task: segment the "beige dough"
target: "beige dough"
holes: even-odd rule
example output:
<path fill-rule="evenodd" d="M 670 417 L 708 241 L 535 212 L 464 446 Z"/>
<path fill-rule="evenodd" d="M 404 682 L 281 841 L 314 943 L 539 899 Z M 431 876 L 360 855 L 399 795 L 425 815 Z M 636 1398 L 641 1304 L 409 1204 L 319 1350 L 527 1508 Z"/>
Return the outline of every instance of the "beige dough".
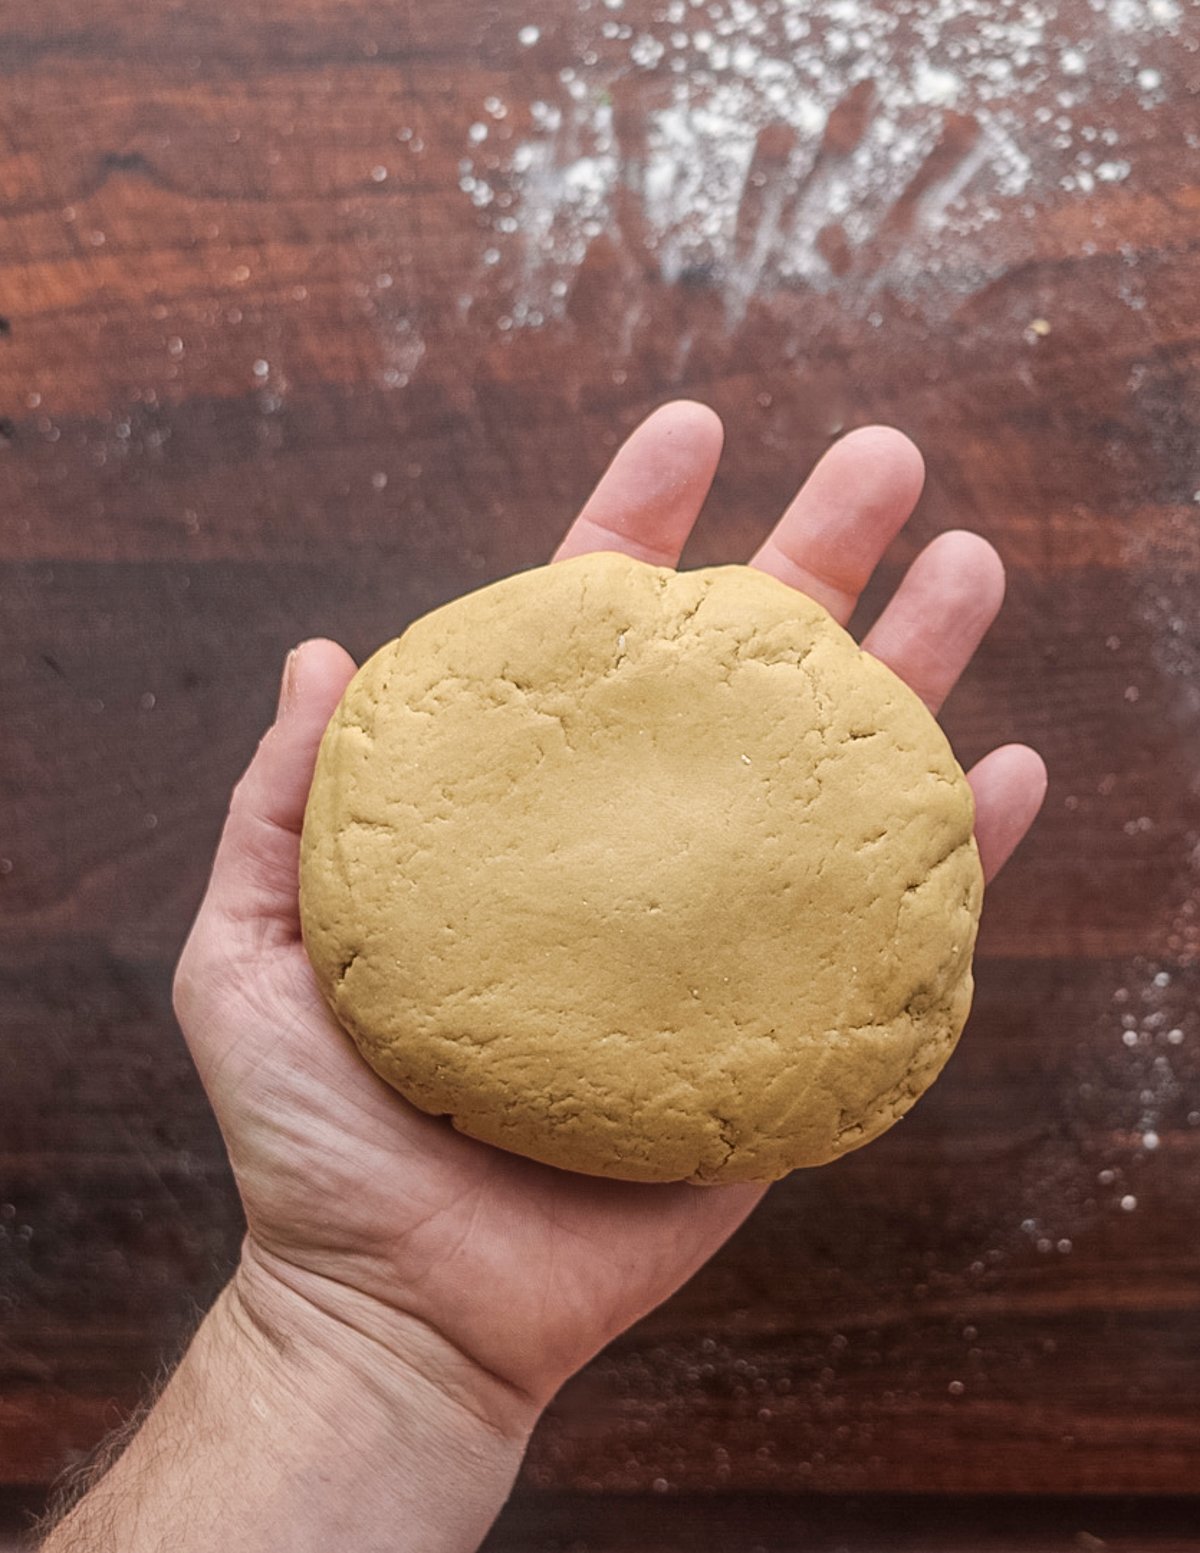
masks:
<path fill-rule="evenodd" d="M 821 607 L 763 573 L 735 566 L 677 574 L 607 553 L 513 576 L 420 619 L 358 672 L 325 734 L 305 820 L 301 896 L 304 936 L 322 991 L 371 1066 L 412 1102 L 478 1139 L 570 1170 L 643 1181 L 766 1181 L 832 1159 L 874 1138 L 902 1116 L 942 1069 L 966 1020 L 972 993 L 971 959 L 983 891 L 969 788 L 936 722 L 913 693 L 855 644 Z"/>

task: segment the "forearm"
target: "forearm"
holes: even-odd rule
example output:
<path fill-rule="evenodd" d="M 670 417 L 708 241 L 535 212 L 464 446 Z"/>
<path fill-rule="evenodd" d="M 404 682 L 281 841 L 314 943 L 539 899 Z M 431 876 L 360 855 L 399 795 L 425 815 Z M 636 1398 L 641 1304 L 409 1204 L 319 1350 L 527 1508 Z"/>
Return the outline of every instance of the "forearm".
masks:
<path fill-rule="evenodd" d="M 117 1462 L 49 1535 L 42 1553 L 209 1553 L 218 1547 L 224 1553 L 404 1553 L 469 1553 L 478 1546 L 510 1490 L 534 1414 L 509 1400 L 466 1388 L 455 1355 L 445 1355 L 448 1388 L 432 1368 L 440 1362 L 437 1334 L 417 1333 L 416 1358 L 398 1352 L 394 1342 L 322 1314 L 300 1295 L 244 1271 L 219 1297 L 166 1388 Z"/>

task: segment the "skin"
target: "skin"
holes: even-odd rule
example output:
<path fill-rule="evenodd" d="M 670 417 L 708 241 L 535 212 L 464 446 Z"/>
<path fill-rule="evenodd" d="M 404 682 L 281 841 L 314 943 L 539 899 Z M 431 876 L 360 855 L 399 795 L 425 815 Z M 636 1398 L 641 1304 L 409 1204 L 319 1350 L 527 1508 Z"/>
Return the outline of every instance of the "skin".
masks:
<path fill-rule="evenodd" d="M 604 1344 L 681 1285 L 741 1223 L 763 1194 L 760 1187 L 641 1186 L 570 1176 L 477 1144 L 411 1108 L 361 1062 L 319 995 L 301 943 L 296 901 L 299 834 L 319 739 L 356 665 L 337 644 L 311 640 L 288 658 L 277 717 L 234 794 L 208 890 L 177 971 L 176 1010 L 227 1143 L 248 1223 L 241 1265 L 171 1382 L 116 1465 L 48 1538 L 45 1548 L 370 1548 L 473 1549 L 504 1500 L 532 1424 L 557 1387 Z M 900 432 L 874 426 L 846 436 L 819 464 L 751 562 L 817 598 L 844 624 L 885 548 L 908 518 L 923 486 L 922 456 Z M 626 442 L 559 547 L 558 558 L 603 548 L 674 566 L 708 492 L 723 445 L 720 420 L 705 406 L 684 401 L 659 409 Z M 922 551 L 864 641 L 937 712 L 1002 603 L 1004 570 L 992 546 L 974 533 L 947 532 Z M 992 878 L 1032 823 L 1045 793 L 1045 768 L 1033 750 L 1015 744 L 995 750 L 971 771 L 983 867 Z"/>

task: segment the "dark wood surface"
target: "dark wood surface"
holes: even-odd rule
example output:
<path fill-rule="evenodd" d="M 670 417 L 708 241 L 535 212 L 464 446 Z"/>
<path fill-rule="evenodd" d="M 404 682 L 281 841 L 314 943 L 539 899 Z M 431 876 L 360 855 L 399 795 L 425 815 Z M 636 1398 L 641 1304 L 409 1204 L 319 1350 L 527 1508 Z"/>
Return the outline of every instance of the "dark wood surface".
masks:
<path fill-rule="evenodd" d="M 232 1264 L 240 1225 L 221 1147 L 169 1013 L 171 966 L 200 890 L 228 790 L 269 714 L 283 651 L 303 635 L 327 632 L 362 654 L 434 603 L 543 558 L 623 433 L 664 397 L 705 397 L 726 417 L 729 454 L 687 559 L 743 558 L 812 460 L 846 427 L 886 419 L 917 437 L 931 466 L 927 497 L 864 611 L 932 533 L 965 522 L 992 537 L 1011 568 L 1008 608 L 945 717 L 967 761 L 1011 736 L 1036 742 L 1053 771 L 1045 818 L 986 906 L 976 1014 L 944 1081 L 900 1128 L 859 1156 L 786 1182 L 708 1270 L 565 1389 L 540 1429 L 496 1549 L 1200 1547 L 1200 1406 L 1200 918 L 1197 914 L 1200 506 L 1200 186 L 1200 13 L 1193 0 L 1001 0 L 954 19 L 955 7 L 812 0 L 449 3 L 46 0 L 38 8 L 0 3 L 0 1474 L 19 1508 L 111 1426 L 179 1343 Z"/>

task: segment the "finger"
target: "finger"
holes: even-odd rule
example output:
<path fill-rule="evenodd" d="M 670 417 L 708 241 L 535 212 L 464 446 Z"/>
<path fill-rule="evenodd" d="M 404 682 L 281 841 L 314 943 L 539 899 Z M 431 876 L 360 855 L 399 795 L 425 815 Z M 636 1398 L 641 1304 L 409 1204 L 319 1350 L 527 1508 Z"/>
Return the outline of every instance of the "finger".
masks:
<path fill-rule="evenodd" d="M 1042 805 L 1048 782 L 1046 767 L 1041 757 L 1028 746 L 1013 744 L 996 749 L 977 763 L 967 776 L 975 796 L 976 812 L 976 835 L 985 876 L 990 881 L 998 873 L 1030 828 Z"/>
<path fill-rule="evenodd" d="M 877 425 L 849 433 L 823 457 L 750 564 L 777 577 L 821 603 L 843 625 L 849 620 L 860 594 L 884 551 L 914 510 L 924 482 L 924 462 L 916 446 L 899 431 Z"/>
<path fill-rule="evenodd" d="M 708 493 L 720 458 L 724 437 L 721 419 L 707 406 L 691 401 L 677 401 L 660 408 L 639 426 L 622 446 L 555 554 L 556 561 L 601 550 L 617 551 L 658 566 L 675 566 Z"/>
<path fill-rule="evenodd" d="M 276 718 L 234 791 L 202 912 L 239 922 L 250 922 L 294 936 L 298 931 L 297 887 L 300 833 L 318 747 L 326 725 L 356 667 L 342 647 L 326 640 L 306 641 L 290 655 L 285 668 Z"/>
<path fill-rule="evenodd" d="M 888 665 L 936 713 L 957 681 L 999 611 L 1005 592 L 1005 571 L 999 555 L 983 537 L 967 531 L 950 531 L 939 536 L 920 553 L 863 643 L 863 648 Z"/>

